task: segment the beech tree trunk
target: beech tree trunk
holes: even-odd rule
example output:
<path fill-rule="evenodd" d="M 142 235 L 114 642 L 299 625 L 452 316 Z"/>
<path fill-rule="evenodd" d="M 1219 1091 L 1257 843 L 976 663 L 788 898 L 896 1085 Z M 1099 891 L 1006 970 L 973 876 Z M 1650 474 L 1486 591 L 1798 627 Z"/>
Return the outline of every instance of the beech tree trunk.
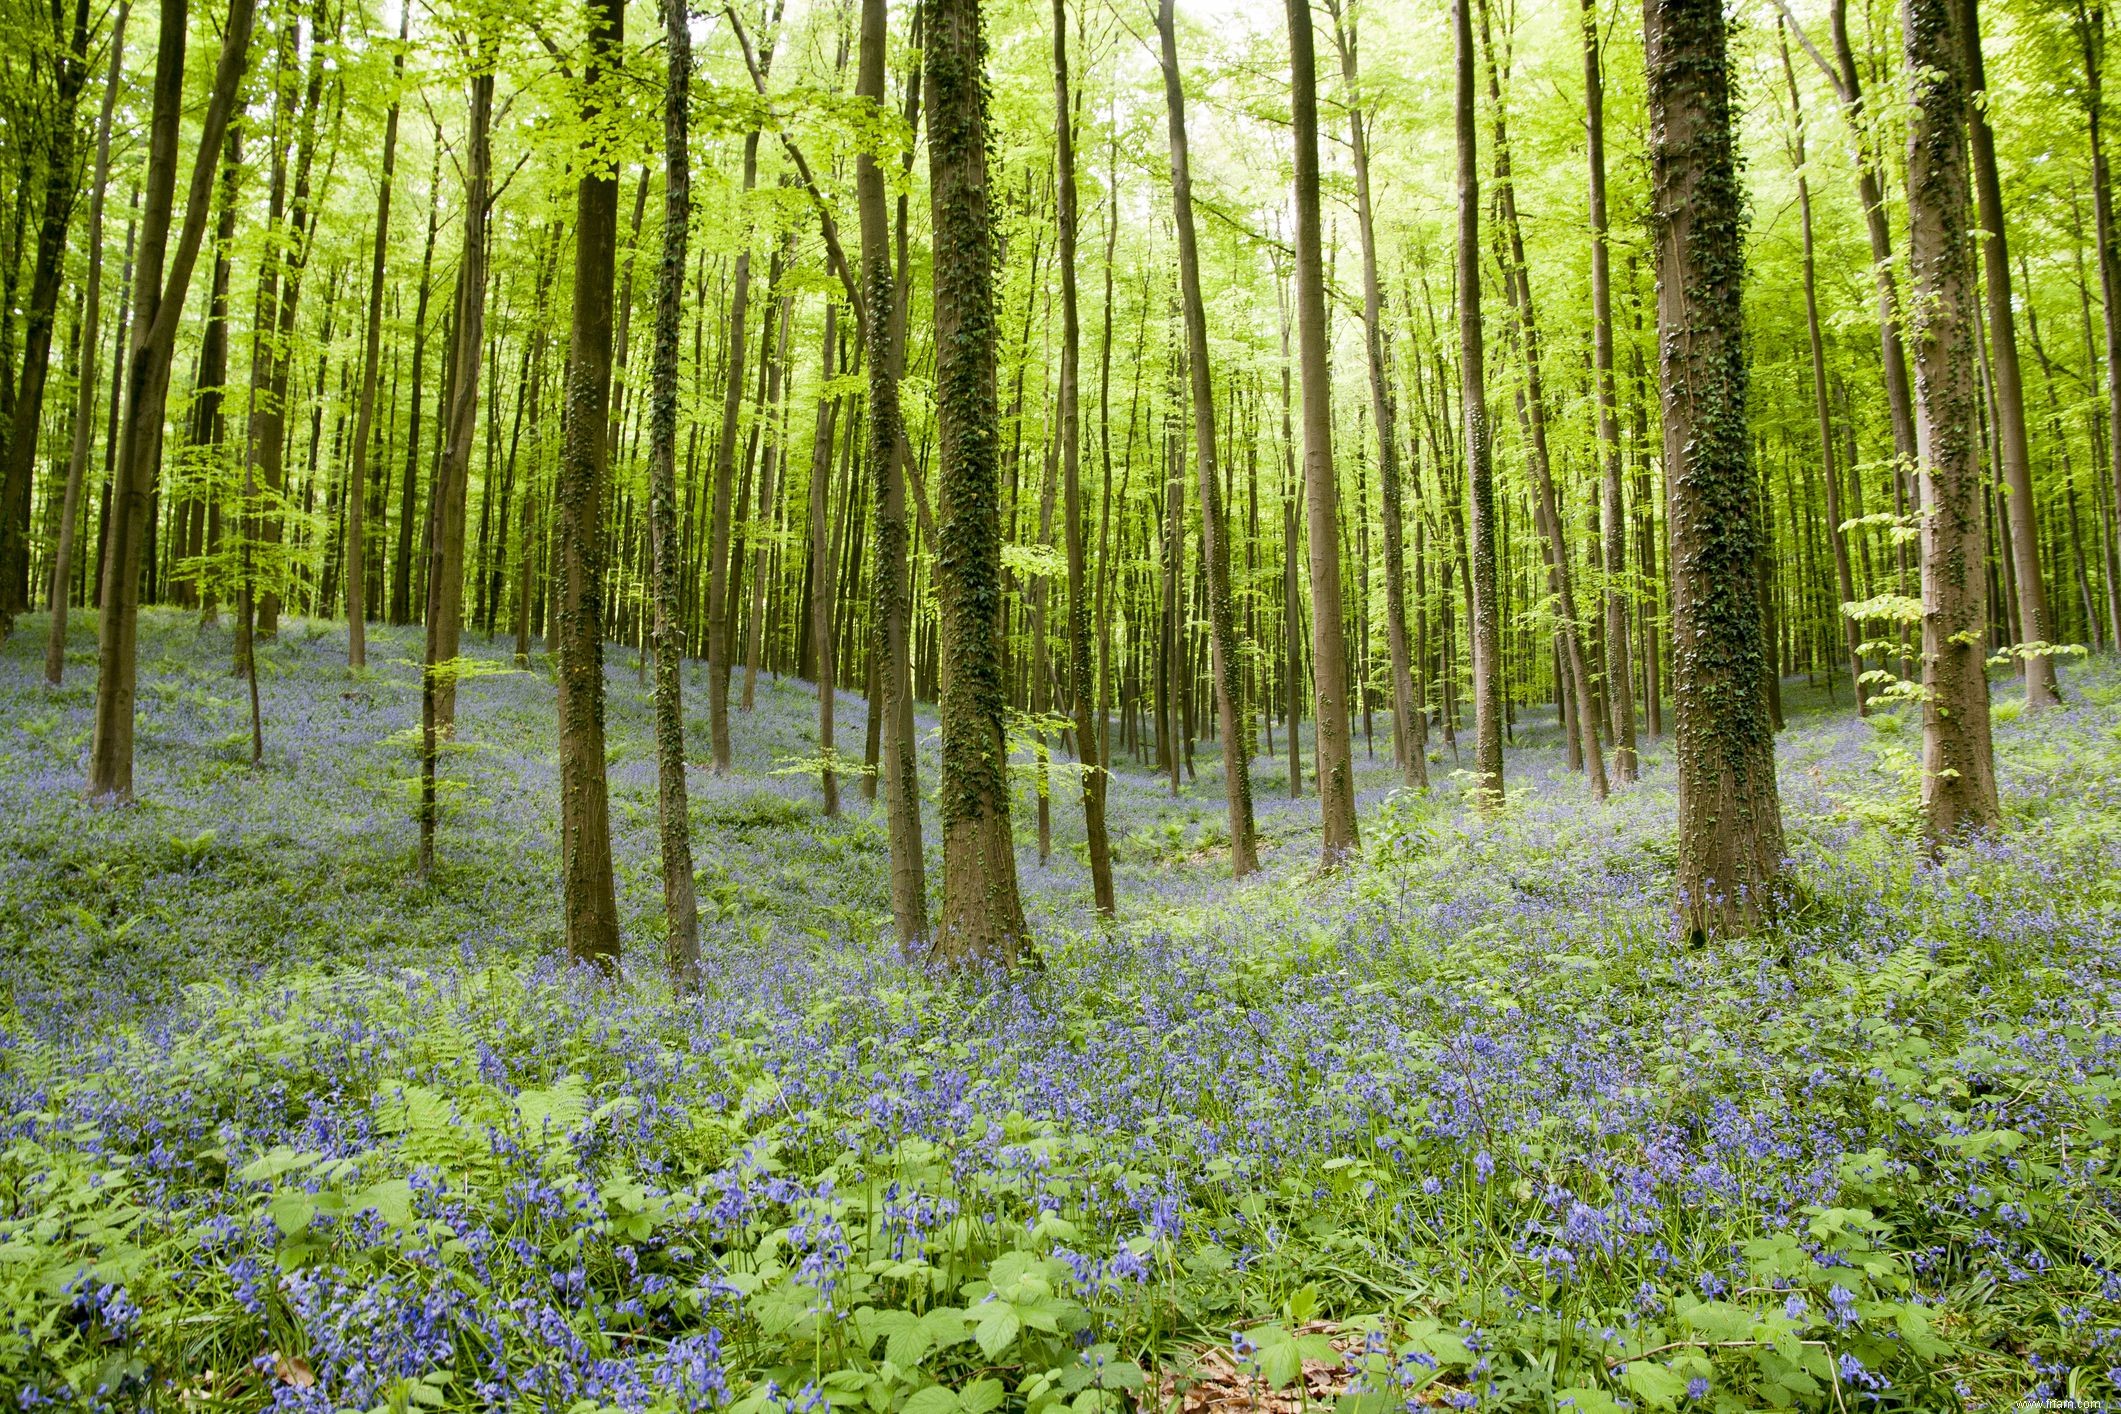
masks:
<path fill-rule="evenodd" d="M 868 409 L 865 457 L 875 499 L 875 554 L 873 600 L 882 720 L 879 760 L 886 810 L 893 915 L 901 950 L 911 955 L 928 936 L 927 906 L 914 729 L 911 670 L 911 605 L 904 473 L 906 450 L 898 396 L 898 376 L 903 344 L 903 317 L 895 288 L 883 171 L 874 154 L 864 150 L 856 156 L 856 179 L 868 324 Z M 883 111 L 887 33 L 885 0 L 862 0 L 857 93 Z"/>
<path fill-rule="evenodd" d="M 169 248 L 183 96 L 188 0 L 163 0 L 149 125 L 145 198 L 135 273 L 125 415 L 107 522 L 99 633 L 99 675 L 89 782 L 91 796 L 122 801 L 132 798 L 137 615 L 149 503 L 154 493 L 175 337 L 207 222 L 217 161 L 248 57 L 255 0 L 232 0 L 189 184 L 185 214 L 173 253 Z"/>
<path fill-rule="evenodd" d="M 2027 709 L 2037 711 L 2059 703 L 2056 663 L 2051 650 L 2055 634 L 2044 579 L 2035 505 L 2004 210 L 1981 46 L 1977 0 L 1958 0 L 1960 30 L 1969 92 L 1968 125 L 1976 206 L 1982 228 L 1983 279 L 1993 379 L 1993 410 L 2004 482 L 2013 594 L 2017 612 Z"/>
<path fill-rule="evenodd" d="M 578 182 L 572 320 L 563 439 L 554 496 L 558 515 L 557 566 L 552 589 L 559 663 L 557 674 L 565 937 L 571 959 L 615 974 L 620 954 L 605 764 L 602 638 L 604 578 L 602 516 L 610 403 L 618 182 L 608 163 L 591 160 Z M 624 0 L 588 0 L 583 112 L 591 158 L 597 158 L 597 118 L 606 99 L 600 88 L 617 69 L 623 42 Z"/>
<path fill-rule="evenodd" d="M 372 447 L 376 389 L 380 354 L 385 275 L 400 109 L 396 96 L 402 83 L 410 6 L 401 11 L 401 25 L 393 58 L 393 99 L 386 113 L 377 202 L 371 274 L 355 435 L 350 458 L 346 495 L 346 591 L 349 668 L 365 668 L 367 462 Z"/>
<path fill-rule="evenodd" d="M 990 212 L 985 75 L 986 46 L 979 0 L 929 0 L 923 53 L 934 239 L 935 386 L 940 466 L 936 581 L 941 618 L 940 704 L 942 755 L 939 808 L 944 832 L 944 908 L 929 956 L 942 966 L 1013 965 L 1029 942 L 1018 890 L 1008 790 L 1000 549 L 1002 536 L 995 356 L 994 236 Z"/>
<path fill-rule="evenodd" d="M 1678 883 L 1680 916 L 1692 936 L 1748 931 L 1776 905 L 1785 855 L 1765 683 L 1768 657 L 1759 596 L 1760 516 L 1746 424 L 1747 383 L 1742 321 L 1744 201 L 1733 154 L 1726 26 L 1720 0 L 1645 0 L 1652 181 L 1651 220 L 1655 242 L 1674 652 L 1673 690 L 1679 798 Z"/>
<path fill-rule="evenodd" d="M 1055 100 L 1058 182 L 1057 205 L 1062 314 L 1058 410 L 1068 582 L 1067 630 L 1068 682 L 1082 776 L 1082 800 L 1095 907 L 1108 920 L 1117 912 L 1105 815 L 1106 765 L 1099 752 L 1102 680 L 1093 688 L 1090 642 L 1090 611 L 1080 479 L 1079 324 L 1076 277 L 1078 205 L 1074 150 L 1074 99 L 1071 93 L 1066 25 L 1066 0 L 1053 0 Z M 1108 249 L 1106 343 L 1109 368 L 1110 308 L 1110 253 Z M 1109 444 L 1106 459 L 1109 500 Z"/>
<path fill-rule="evenodd" d="M 649 477 L 655 662 L 654 704 L 658 770 L 658 813 L 666 923 L 666 963 L 675 987 L 696 986 L 700 969 L 698 913 L 689 827 L 681 675 L 684 645 L 681 597 L 681 554 L 675 472 L 680 337 L 690 217 L 689 104 L 692 69 L 688 7 L 683 0 L 663 0 L 667 73 L 664 109 L 665 179 L 662 252 L 658 268 L 650 379 Z"/>
<path fill-rule="evenodd" d="M 1912 107 L 1908 144 L 1910 264 L 1915 296 L 1910 309 L 1917 409 L 1917 447 L 1924 513 L 1921 524 L 1923 707 L 1922 809 L 1926 835 L 1934 849 L 1968 832 L 1993 827 L 1999 815 L 1991 742 L 1985 642 L 1988 623 L 1986 522 L 1979 452 L 1974 296 L 1968 232 L 1969 178 L 1963 135 L 1970 113 L 1964 9 L 1956 0 L 1902 0 L 1904 57 Z"/>
<path fill-rule="evenodd" d="M 1329 870 L 1341 864 L 1359 848 L 1349 730 L 1348 663 L 1342 609 L 1338 499 L 1331 440 L 1332 433 L 1320 203 L 1315 48 L 1308 0 L 1287 0 L 1291 60 L 1296 222 L 1295 293 L 1304 440 L 1304 475 L 1312 613 L 1312 658 L 1317 762 L 1323 831 L 1322 867 Z"/>
<path fill-rule="evenodd" d="M 1484 812 L 1500 808 L 1504 800 L 1502 745 L 1504 703 L 1500 593 L 1490 427 L 1486 408 L 1479 219 L 1478 149 L 1475 122 L 1475 61 L 1470 0 L 1453 0 L 1457 182 L 1456 296 L 1460 353 L 1460 393 L 1468 503 L 1469 614 L 1475 718 L 1474 789 L 1476 807 Z"/>
<path fill-rule="evenodd" d="M 1604 87 L 1596 0 L 1583 0 L 1582 23 L 1585 71 L 1589 218 L 1591 227 L 1591 286 L 1593 322 L 1593 367 L 1597 409 L 1598 452 L 1602 462 L 1601 527 L 1607 583 L 1604 596 L 1606 684 L 1614 743 L 1613 775 L 1622 783 L 1634 782 L 1639 776 L 1629 624 L 1631 595 L 1625 586 L 1627 529 L 1623 506 L 1622 452 L 1618 433 L 1604 137 Z"/>
<path fill-rule="evenodd" d="M 1157 17 L 1168 119 L 1174 210 L 1201 511 L 1201 550 L 1208 602 L 1212 665 L 1218 714 L 1218 738 L 1223 754 L 1232 874 L 1239 879 L 1258 868 L 1249 771 L 1249 734 L 1240 722 L 1239 665 L 1229 580 L 1229 553 L 1221 503 L 1212 379 L 1193 210 L 1183 91 L 1174 37 L 1173 0 L 1160 0 Z M 1072 262 L 1072 250 L 1063 254 L 1064 267 Z"/>
<path fill-rule="evenodd" d="M 73 558 L 82 489 L 85 479 L 99 376 L 103 236 L 113 114 L 123 75 L 124 42 L 131 0 L 121 0 L 112 26 L 110 67 L 98 120 L 96 156 L 91 186 L 87 236 L 88 258 L 80 338 L 81 356 L 62 513 L 50 584 L 51 618 L 45 665 L 46 681 L 55 687 L 61 684 L 63 677 Z"/>
<path fill-rule="evenodd" d="M 824 814 L 829 817 L 838 815 L 838 784 L 833 762 L 837 671 L 834 636 L 835 554 L 829 531 L 831 465 L 837 414 L 837 398 L 823 391 L 832 382 L 838 335 L 838 304 L 828 300 L 822 338 L 819 399 L 816 414 L 809 492 L 811 571 L 810 585 L 812 654 L 818 695 L 818 744 L 821 761 L 820 784 Z"/>

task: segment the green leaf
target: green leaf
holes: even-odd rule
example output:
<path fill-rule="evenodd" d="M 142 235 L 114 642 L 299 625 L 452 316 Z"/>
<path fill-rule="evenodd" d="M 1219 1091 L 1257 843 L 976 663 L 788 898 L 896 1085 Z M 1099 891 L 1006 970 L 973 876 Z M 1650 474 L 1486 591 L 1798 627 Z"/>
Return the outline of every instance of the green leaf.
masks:
<path fill-rule="evenodd" d="M 974 1333 L 976 1341 L 984 1355 L 990 1360 L 995 1359 L 1014 1342 L 1022 1328 L 1022 1321 L 1014 1307 L 1006 1303 L 996 1302 L 979 1318 Z"/>
<path fill-rule="evenodd" d="M 985 1414 L 1001 1405 L 1004 1397 L 1004 1386 L 1000 1380 L 989 1378 L 976 1381 L 964 1388 L 957 1397 L 960 1414 Z"/>
<path fill-rule="evenodd" d="M 1685 1394 L 1685 1381 L 1681 1376 L 1664 1366 L 1647 1360 L 1635 1360 L 1627 1365 L 1622 1376 L 1623 1383 L 1655 1409 L 1674 1409 Z"/>
<path fill-rule="evenodd" d="M 952 1389 L 941 1385 L 930 1385 L 915 1392 L 901 1408 L 901 1414 L 954 1414 L 958 1407 L 958 1396 Z"/>

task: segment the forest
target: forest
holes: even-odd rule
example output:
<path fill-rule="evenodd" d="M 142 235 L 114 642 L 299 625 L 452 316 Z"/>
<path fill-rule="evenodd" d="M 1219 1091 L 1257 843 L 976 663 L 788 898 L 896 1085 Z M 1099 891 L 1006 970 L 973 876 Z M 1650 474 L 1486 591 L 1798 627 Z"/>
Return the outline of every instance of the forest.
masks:
<path fill-rule="evenodd" d="M 27 1410 L 844 1414 L 2121 1409 L 2121 243 L 2106 133 L 2102 0 L 78 0 L 0 0 L 0 1407 Z"/>

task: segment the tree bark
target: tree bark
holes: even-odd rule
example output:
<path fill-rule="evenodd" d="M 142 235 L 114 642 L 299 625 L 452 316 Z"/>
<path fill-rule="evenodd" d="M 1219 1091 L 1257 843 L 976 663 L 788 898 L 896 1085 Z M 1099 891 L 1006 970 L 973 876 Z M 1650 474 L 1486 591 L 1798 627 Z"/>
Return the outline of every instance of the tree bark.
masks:
<path fill-rule="evenodd" d="M 1922 487 L 1923 768 L 1921 798 L 1926 835 L 1933 848 L 1996 823 L 1999 814 L 1992 752 L 1985 649 L 1987 544 L 1977 426 L 1973 275 L 1967 225 L 1969 174 L 1962 135 L 1970 113 L 1964 9 L 1957 0 L 1902 0 L 1904 57 L 1912 107 L 1908 143 L 1910 264 L 1915 293 L 1910 310 L 1917 407 L 1918 464 Z"/>
<path fill-rule="evenodd" d="M 1693 936 L 1747 931 L 1775 908 L 1785 855 L 1764 681 L 1767 659 L 1759 597 L 1759 514 L 1746 425 L 1747 386 L 1742 321 L 1744 203 L 1733 154 L 1726 26 L 1720 0 L 1645 0 L 1646 47 L 1665 463 L 1673 602 L 1675 753 L 1679 782 L 1678 890 L 1681 919 Z"/>
<path fill-rule="evenodd" d="M 1322 867 L 1330 871 L 1359 848 L 1349 730 L 1347 650 L 1343 623 L 1338 499 L 1333 456 L 1324 277 L 1322 257 L 1315 50 L 1308 0 L 1288 0 L 1295 163 L 1295 290 L 1304 438 L 1304 473 L 1312 612 L 1312 653 L 1317 751 L 1323 832 Z"/>
<path fill-rule="evenodd" d="M 217 160 L 247 60 L 254 0 L 232 0 L 189 185 L 185 215 L 173 253 L 169 249 L 182 103 L 188 0 L 163 0 L 149 130 L 146 192 L 134 281 L 134 307 L 127 373 L 127 405 L 108 521 L 99 631 L 99 676 L 89 784 L 92 797 L 124 801 L 132 797 L 137 614 L 148 505 L 154 490 L 175 338 L 208 218 Z"/>
<path fill-rule="evenodd" d="M 692 68 L 688 8 L 684 0 L 663 0 L 667 73 L 664 110 L 665 180 L 662 251 L 658 269 L 650 378 L 649 476 L 655 663 L 654 704 L 658 770 L 658 813 L 666 923 L 666 964 L 675 987 L 696 986 L 700 970 L 698 913 L 689 825 L 681 683 L 684 637 L 681 610 L 681 554 L 675 475 L 680 336 L 690 216 L 689 103 Z"/>
<path fill-rule="evenodd" d="M 940 436 L 940 496 L 936 577 L 941 616 L 941 689 L 942 765 L 939 804 L 944 833 L 944 909 L 929 956 L 941 966 L 1014 965 L 1028 944 L 1012 845 L 1004 724 L 1007 708 L 1001 617 L 1001 529 L 995 353 L 994 239 L 990 212 L 985 79 L 986 48 L 979 0 L 930 0 L 924 49 L 926 118 L 929 131 L 935 299 L 935 397 Z"/>
<path fill-rule="evenodd" d="M 883 171 L 874 154 L 864 150 L 856 156 L 856 181 L 868 321 L 868 408 L 865 455 L 875 497 L 876 543 L 873 590 L 882 719 L 879 764 L 885 798 L 893 914 L 901 950 L 911 955 L 927 937 L 928 922 L 911 680 L 911 615 L 905 475 L 906 448 L 897 391 L 903 343 L 903 319 L 895 288 Z M 857 92 L 883 113 L 887 33 L 885 0 L 862 0 Z"/>
<path fill-rule="evenodd" d="M 1068 679 L 1082 778 L 1082 800 L 1094 902 L 1100 916 L 1109 919 L 1117 914 L 1105 813 L 1106 766 L 1099 749 L 1102 708 L 1102 674 L 1093 688 L 1089 603 L 1080 476 L 1079 346 L 1080 336 L 1076 278 L 1078 203 L 1074 149 L 1074 99 L 1071 92 L 1066 25 L 1066 0 L 1053 0 L 1055 99 L 1058 182 L 1057 196 L 1062 313 L 1058 408 L 1068 583 L 1067 629 Z M 1108 251 L 1107 273 L 1106 349 L 1109 368 L 1110 312 Z M 1109 442 L 1105 457 L 1109 495 Z"/>
<path fill-rule="evenodd" d="M 1631 595 L 1625 586 L 1627 529 L 1623 505 L 1622 453 L 1618 430 L 1606 181 L 1603 73 L 1596 0 L 1583 0 L 1582 25 L 1585 70 L 1589 220 L 1591 227 L 1591 288 L 1593 311 L 1593 357 L 1599 455 L 1602 462 L 1601 527 L 1607 583 L 1604 596 L 1606 681 L 1614 743 L 1613 775 L 1621 784 L 1635 781 L 1639 776 L 1629 619 Z"/>
<path fill-rule="evenodd" d="M 1485 399 L 1484 337 L 1480 287 L 1481 269 L 1477 136 L 1475 126 L 1475 63 L 1470 0 L 1453 0 L 1457 174 L 1456 295 L 1460 350 L 1460 402 L 1465 425 L 1471 654 L 1475 717 L 1474 790 L 1476 807 L 1484 812 L 1500 808 L 1504 800 L 1502 749 L 1503 687 L 1500 594 L 1490 428 Z"/>
<path fill-rule="evenodd" d="M 602 518 L 610 401 L 618 183 L 601 154 L 596 121 L 611 98 L 602 91 L 617 68 L 623 43 L 624 0 L 589 0 L 587 43 L 582 75 L 587 165 L 578 183 L 572 317 L 563 441 L 555 494 L 558 516 L 557 571 L 553 587 L 559 656 L 557 676 L 565 933 L 570 959 L 615 974 L 620 951 L 605 769 L 602 633 L 604 576 Z"/>
<path fill-rule="evenodd" d="M 828 301 L 822 338 L 819 399 L 816 414 L 809 492 L 811 568 L 810 588 L 812 653 L 818 696 L 818 745 L 821 762 L 820 785 L 824 815 L 830 817 L 838 815 L 838 783 L 833 761 L 837 667 L 834 636 L 835 554 L 829 533 L 830 481 L 838 399 L 825 391 L 834 376 L 834 360 L 838 339 L 838 303 Z"/>
<path fill-rule="evenodd" d="M 1229 580 L 1229 552 L 1221 502 L 1212 376 L 1195 228 L 1182 82 L 1176 51 L 1172 0 L 1160 0 L 1157 18 L 1168 120 L 1174 212 L 1201 513 L 1201 549 L 1208 601 L 1212 668 L 1218 713 L 1218 738 L 1223 754 L 1232 877 L 1241 878 L 1258 868 L 1249 771 L 1249 735 L 1241 725 L 1238 678 L 1239 663 Z M 1063 253 L 1064 269 L 1072 265 L 1072 231 L 1069 251 Z"/>
<path fill-rule="evenodd" d="M 50 586 L 51 618 L 45 665 L 46 681 L 55 687 L 63 678 L 73 558 L 81 494 L 85 479 L 99 377 L 103 236 L 113 114 L 123 75 L 124 42 L 131 0 L 120 0 L 112 28 L 110 68 L 98 120 L 96 153 L 88 221 L 88 262 L 80 339 L 82 349 L 61 521 Z"/>
<path fill-rule="evenodd" d="M 2056 637 L 2043 574 L 2032 479 L 2003 200 L 1982 55 L 1977 0 L 1961 0 L 1958 19 L 1970 95 L 1967 114 L 1977 215 L 1984 229 L 1981 250 L 1993 383 L 1993 406 L 2004 482 L 2013 594 L 2019 622 L 2020 659 L 2028 710 L 2038 711 L 2060 702 L 2052 640 Z"/>
<path fill-rule="evenodd" d="M 364 335 L 363 366 L 346 495 L 346 589 L 349 668 L 365 668 L 367 463 L 372 444 L 377 379 L 380 356 L 383 301 L 400 108 L 397 95 L 402 84 L 410 6 L 401 12 L 401 25 L 393 60 L 392 101 L 387 109 L 378 189 L 370 287 Z"/>

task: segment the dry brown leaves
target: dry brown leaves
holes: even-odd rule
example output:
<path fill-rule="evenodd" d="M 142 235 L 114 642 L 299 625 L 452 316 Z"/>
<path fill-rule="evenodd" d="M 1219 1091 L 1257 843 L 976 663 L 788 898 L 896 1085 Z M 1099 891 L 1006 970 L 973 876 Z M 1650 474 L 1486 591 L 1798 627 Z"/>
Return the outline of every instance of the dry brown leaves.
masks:
<path fill-rule="evenodd" d="M 1335 1360 L 1304 1360 L 1301 1381 L 1281 1390 L 1270 1387 L 1253 1371 L 1240 1367 L 1229 1346 L 1205 1347 L 1156 1373 L 1150 1390 L 1159 1414 L 1329 1414 L 1338 1398 L 1347 1392 L 1354 1377 L 1341 1357 L 1360 1347 L 1364 1338 L 1362 1331 L 1343 1331 L 1336 1322 L 1314 1321 L 1294 1328 L 1294 1335 L 1328 1335 L 1336 1355 Z M 1442 1407 L 1443 1386 L 1433 1386 L 1412 1396 L 1417 1405 Z"/>

